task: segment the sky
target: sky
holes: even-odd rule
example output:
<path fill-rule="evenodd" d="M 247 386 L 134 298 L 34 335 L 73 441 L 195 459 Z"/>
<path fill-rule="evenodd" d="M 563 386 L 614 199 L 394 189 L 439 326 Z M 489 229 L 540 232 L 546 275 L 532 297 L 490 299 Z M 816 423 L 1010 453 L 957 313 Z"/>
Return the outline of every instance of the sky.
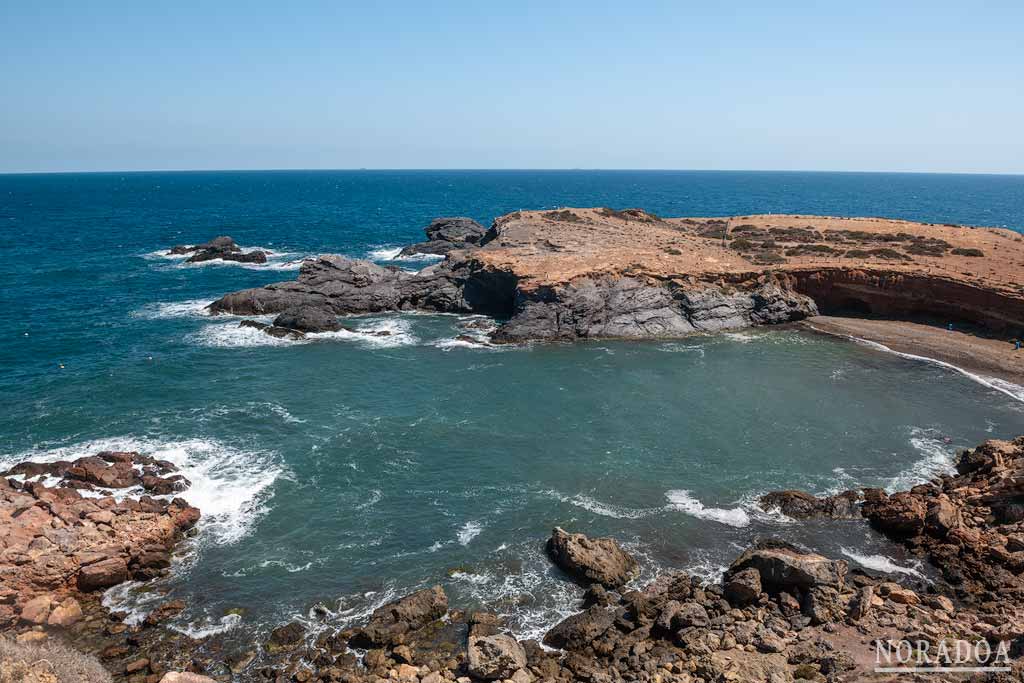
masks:
<path fill-rule="evenodd" d="M 574 168 L 828 170 L 1023 173 L 1024 162 L 1024 3 L 962 0 L 817 2 L 553 1 L 205 2 L 0 0 L 0 172 L 189 169 L 385 168 Z"/>

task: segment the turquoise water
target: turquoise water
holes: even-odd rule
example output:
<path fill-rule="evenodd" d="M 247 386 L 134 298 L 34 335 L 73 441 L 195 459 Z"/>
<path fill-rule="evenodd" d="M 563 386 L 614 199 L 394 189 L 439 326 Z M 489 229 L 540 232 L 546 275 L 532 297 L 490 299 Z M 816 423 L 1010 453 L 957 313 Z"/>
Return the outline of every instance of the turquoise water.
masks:
<path fill-rule="evenodd" d="M 774 534 L 868 565 L 927 572 L 859 524 L 797 524 L 758 512 L 753 500 L 773 488 L 803 487 L 821 494 L 863 484 L 902 488 L 948 467 L 955 450 L 988 438 L 1024 434 L 1024 402 L 952 370 L 793 329 L 763 330 L 662 342 L 541 345 L 492 349 L 457 343 L 459 317 L 415 315 L 360 317 L 355 325 L 393 331 L 391 337 L 340 336 L 311 343 L 285 342 L 237 329 L 233 320 L 203 317 L 202 306 L 224 292 L 295 276 L 301 257 L 326 251 L 386 259 L 436 215 L 470 215 L 485 223 L 508 210 L 574 205 L 642 206 L 663 215 L 712 215 L 774 211 L 885 216 L 1012 227 L 1024 227 L 1024 177 L 832 174 L 562 172 L 298 172 L 0 176 L 0 333 L 0 460 L 81 455 L 105 448 L 133 448 L 178 461 L 195 484 L 188 496 L 205 512 L 200 533 L 160 590 L 191 602 L 178 627 L 245 638 L 323 603 L 333 611 L 332 623 L 347 623 L 388 599 L 425 584 L 444 583 L 457 607 L 485 603 L 510 616 L 520 634 L 537 633 L 573 607 L 580 591 L 548 568 L 542 543 L 554 524 L 619 537 L 642 558 L 646 579 L 665 567 L 686 567 L 711 577 L 757 535 Z M 218 234 L 274 251 L 268 266 L 188 265 L 158 253 L 172 244 L 203 241 Z M 154 595 L 116 591 L 110 603 L 142 608 Z"/>

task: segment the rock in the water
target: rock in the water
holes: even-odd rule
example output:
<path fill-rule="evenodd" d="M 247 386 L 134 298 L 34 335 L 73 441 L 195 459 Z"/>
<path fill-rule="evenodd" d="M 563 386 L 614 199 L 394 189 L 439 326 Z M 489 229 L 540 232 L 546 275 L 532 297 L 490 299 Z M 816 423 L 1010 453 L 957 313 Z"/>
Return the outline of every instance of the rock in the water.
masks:
<path fill-rule="evenodd" d="M 507 635 L 497 634 L 488 636 L 470 638 L 468 645 L 468 670 L 471 676 L 486 680 L 509 679 L 515 672 L 527 666 L 526 654 L 522 646 L 513 638 Z"/>
<path fill-rule="evenodd" d="M 307 333 L 317 333 L 337 331 L 342 328 L 335 314 L 327 309 L 306 305 L 302 305 L 285 309 L 273 322 L 274 326 Z"/>
<path fill-rule="evenodd" d="M 770 493 L 762 496 L 759 502 L 762 509 L 767 511 L 776 510 L 793 519 L 814 519 L 818 518 L 837 519 L 857 519 L 861 517 L 859 503 L 862 497 L 859 492 L 849 491 L 829 497 L 819 498 L 803 491 L 793 490 L 784 490 Z"/>
<path fill-rule="evenodd" d="M 840 589 L 844 586 L 847 569 L 847 562 L 840 560 L 831 560 L 820 555 L 805 552 L 794 546 L 780 541 L 762 541 L 747 550 L 734 561 L 729 570 L 729 578 L 748 567 L 758 570 L 762 586 L 771 592 L 791 588 L 807 589 L 817 586 L 827 586 Z"/>
<path fill-rule="evenodd" d="M 618 588 L 639 575 L 639 565 L 633 556 L 623 550 L 615 540 L 610 538 L 600 538 L 592 539 L 581 533 L 569 533 L 557 526 L 546 544 L 547 552 L 556 565 L 575 578 L 586 583 L 599 583 L 608 588 Z"/>
<path fill-rule="evenodd" d="M 464 217 L 436 218 L 425 230 L 428 241 L 408 246 L 400 252 L 400 256 L 409 256 L 419 254 L 443 255 L 453 250 L 458 249 L 472 248 L 478 244 L 487 232 L 485 228 L 474 220 Z"/>

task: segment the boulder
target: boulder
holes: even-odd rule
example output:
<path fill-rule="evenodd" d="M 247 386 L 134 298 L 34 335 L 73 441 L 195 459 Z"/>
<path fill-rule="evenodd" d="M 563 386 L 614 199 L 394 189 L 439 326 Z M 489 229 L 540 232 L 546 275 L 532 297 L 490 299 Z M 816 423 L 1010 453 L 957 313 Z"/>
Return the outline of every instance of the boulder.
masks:
<path fill-rule="evenodd" d="M 818 586 L 828 586 L 839 589 L 843 587 L 848 564 L 841 560 L 831 560 L 817 554 L 806 552 L 790 544 L 779 541 L 760 541 L 747 550 L 734 561 L 729 570 L 728 575 L 729 580 L 739 572 L 748 568 L 757 569 L 762 586 L 771 592 L 795 588 L 803 590 Z"/>
<path fill-rule="evenodd" d="M 927 510 L 926 505 L 921 496 L 908 492 L 901 492 L 893 495 L 866 501 L 864 505 L 864 513 L 874 527 L 888 535 L 898 537 L 906 537 L 918 535 L 924 527 Z"/>
<path fill-rule="evenodd" d="M 381 607 L 374 611 L 365 627 L 356 630 L 349 640 L 350 646 L 365 649 L 395 645 L 401 642 L 406 633 L 418 630 L 442 617 L 447 613 L 448 605 L 447 596 L 441 586 L 434 586 L 411 594 Z"/>
<path fill-rule="evenodd" d="M 614 613 L 606 609 L 595 606 L 584 611 L 570 616 L 557 624 L 546 633 L 543 640 L 544 644 L 554 648 L 567 649 L 577 649 L 586 645 L 607 631 L 613 624 L 615 620 Z"/>
<path fill-rule="evenodd" d="M 52 603 L 52 597 L 48 594 L 42 594 L 26 602 L 21 611 L 21 619 L 29 623 L 36 624 L 45 624 L 50 614 Z"/>
<path fill-rule="evenodd" d="M 468 671 L 471 676 L 485 680 L 507 679 L 513 676 L 515 672 L 526 667 L 527 663 L 525 650 L 515 639 L 507 635 L 498 634 L 482 637 L 471 637 L 468 644 Z"/>
<path fill-rule="evenodd" d="M 857 519 L 861 517 L 859 506 L 862 495 L 855 491 L 848 491 L 837 495 L 821 498 L 805 492 L 796 490 L 784 490 L 770 493 L 762 496 L 759 502 L 761 508 L 767 511 L 778 510 L 788 517 L 795 519 Z"/>
<path fill-rule="evenodd" d="M 273 323 L 274 326 L 299 331 L 305 333 L 320 333 L 340 330 L 342 327 L 339 323 L 335 314 L 327 309 L 308 305 L 301 305 L 289 308 L 276 317 Z"/>
<path fill-rule="evenodd" d="M 574 578 L 585 583 L 598 583 L 608 588 L 618 588 L 639 575 L 639 565 L 633 556 L 623 550 L 615 540 L 610 538 L 600 538 L 592 539 L 581 533 L 569 533 L 556 526 L 547 544 L 546 549 L 553 562 L 560 568 Z"/>
<path fill-rule="evenodd" d="M 48 625 L 66 628 L 72 626 L 83 618 L 83 612 L 79 602 L 71 596 L 64 600 L 52 610 L 47 621 Z"/>
<path fill-rule="evenodd" d="M 297 622 L 292 622 L 278 627 L 271 631 L 270 635 L 265 644 L 265 648 L 269 654 L 276 654 L 289 651 L 296 649 L 304 643 L 305 633 L 305 628 Z"/>
<path fill-rule="evenodd" d="M 79 571 L 77 579 L 77 585 L 80 591 L 87 592 L 106 589 L 128 580 L 128 567 L 126 561 L 120 557 L 111 557 L 95 563 L 84 566 Z"/>

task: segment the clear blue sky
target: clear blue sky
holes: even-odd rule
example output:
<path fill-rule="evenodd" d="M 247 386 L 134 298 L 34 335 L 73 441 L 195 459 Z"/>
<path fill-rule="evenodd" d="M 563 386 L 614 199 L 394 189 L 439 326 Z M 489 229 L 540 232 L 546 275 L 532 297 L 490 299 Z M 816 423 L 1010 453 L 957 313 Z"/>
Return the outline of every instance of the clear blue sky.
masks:
<path fill-rule="evenodd" d="M 435 2 L 232 2 L 139 2 L 0 0 L 0 171 L 258 168 L 610 168 L 893 170 L 1024 173 L 1024 2 L 849 0 L 845 2 Z"/>

